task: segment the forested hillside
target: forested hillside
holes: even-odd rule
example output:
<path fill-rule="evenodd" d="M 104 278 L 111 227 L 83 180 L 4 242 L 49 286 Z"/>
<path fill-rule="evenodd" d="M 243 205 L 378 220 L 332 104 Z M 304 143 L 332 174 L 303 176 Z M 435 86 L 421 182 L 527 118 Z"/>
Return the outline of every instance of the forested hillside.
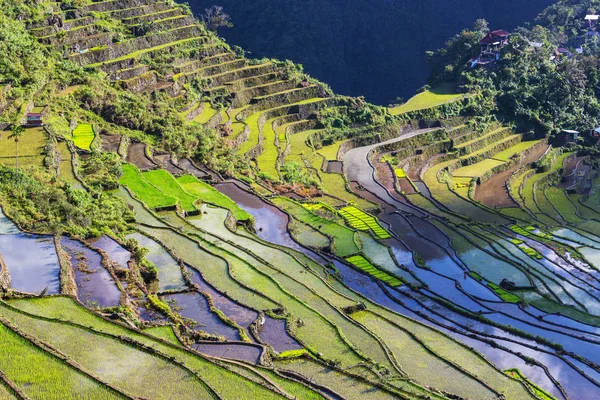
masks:
<path fill-rule="evenodd" d="M 470 26 L 479 18 L 486 18 L 492 28 L 512 29 L 536 16 L 552 0 L 431 0 L 419 1 L 397 0 L 366 0 L 362 1 L 324 0 L 291 1 L 281 0 L 220 0 L 189 0 L 191 7 L 198 14 L 214 4 L 221 4 L 232 17 L 234 27 L 220 32 L 230 43 L 239 45 L 257 57 L 266 56 L 293 60 L 304 65 L 312 75 L 329 83 L 335 91 L 347 95 L 364 96 L 370 101 L 383 105 L 393 102 L 399 96 L 407 99 L 420 87 L 424 85 L 429 73 L 425 58 L 425 52 L 439 47 L 451 36 Z"/>

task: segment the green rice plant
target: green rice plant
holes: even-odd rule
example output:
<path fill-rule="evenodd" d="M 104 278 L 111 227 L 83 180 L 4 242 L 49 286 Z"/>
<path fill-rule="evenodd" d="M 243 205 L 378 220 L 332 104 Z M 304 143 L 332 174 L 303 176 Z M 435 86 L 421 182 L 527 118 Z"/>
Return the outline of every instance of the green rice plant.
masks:
<path fill-rule="evenodd" d="M 29 166 L 39 167 L 43 166 L 45 148 L 48 138 L 46 132 L 41 128 L 29 128 L 24 131 L 23 136 L 19 138 L 18 147 L 18 155 L 19 167 L 31 167 Z M 0 163 L 13 167 L 16 166 L 16 161 L 17 145 L 12 137 L 10 139 L 10 133 L 4 132 L 0 137 Z"/>
<path fill-rule="evenodd" d="M 503 301 L 511 303 L 519 303 L 521 300 L 519 296 L 513 294 L 508 292 L 497 285 L 491 282 L 487 282 L 487 286 L 495 292 Z"/>
<path fill-rule="evenodd" d="M 305 385 L 290 379 L 285 379 L 280 375 L 270 369 L 262 368 L 260 370 L 262 374 L 267 376 L 285 390 L 288 394 L 293 396 L 299 399 L 312 400 L 325 400 L 326 398 L 317 392 Z"/>
<path fill-rule="evenodd" d="M 519 245 L 525 242 L 521 241 L 523 240 L 517 239 L 511 239 L 511 243 L 513 243 L 515 245 Z"/>
<path fill-rule="evenodd" d="M 246 393 L 251 398 L 279 399 L 280 397 L 273 392 L 195 354 L 188 351 L 181 346 L 166 344 L 150 336 L 146 336 L 125 326 L 107 321 L 91 311 L 75 303 L 70 297 L 53 297 L 49 298 L 25 299 L 11 301 L 10 305 L 35 315 L 66 321 L 106 333 L 131 339 L 157 350 L 183 364 L 192 371 L 197 374 L 213 389 L 226 398 L 234 399 L 239 398 L 239 393 Z M 163 390 L 168 395 L 168 384 Z M 158 370 L 154 368 L 155 380 Z M 150 384 L 150 386 L 156 386 L 156 382 Z M 179 383 L 173 381 L 173 386 Z M 127 375 L 120 378 L 127 379 Z M 79 340 L 75 337 L 70 340 Z M 202 394 L 201 390 L 196 395 Z"/>
<path fill-rule="evenodd" d="M 259 169 L 275 181 L 279 181 L 279 176 L 277 166 L 277 162 L 279 154 L 279 151 L 275 144 L 275 131 L 273 127 L 273 122 L 282 117 L 275 117 L 266 121 L 262 128 L 263 140 L 263 145 L 264 147 L 262 152 L 256 159 Z"/>
<path fill-rule="evenodd" d="M 545 193 L 548 199 L 556 209 L 559 213 L 563 219 L 569 223 L 576 225 L 585 221 L 577 215 L 577 207 L 569 199 L 567 195 L 565 190 L 555 187 L 548 187 L 545 189 Z"/>
<path fill-rule="evenodd" d="M 312 360 L 303 358 L 302 359 L 275 361 L 274 363 L 276 368 L 292 371 L 304 376 L 310 377 L 311 381 L 323 386 L 331 389 L 345 398 L 351 399 L 372 400 L 388 400 L 397 399 L 398 395 L 387 391 L 383 391 L 376 386 L 362 380 L 353 379 L 349 376 L 337 370 L 327 367 Z"/>
<path fill-rule="evenodd" d="M 203 108 L 201 114 L 197 116 L 194 120 L 194 122 L 205 124 L 209 122 L 219 111 L 219 110 L 214 109 L 210 103 L 206 102 L 201 104 Z"/>
<path fill-rule="evenodd" d="M 384 340 L 390 350 L 394 355 L 407 375 L 419 383 L 459 395 L 464 398 L 481 399 L 494 398 L 493 392 L 482 383 L 460 370 L 448 364 L 446 360 L 431 352 L 418 337 L 413 336 L 413 332 L 406 327 L 383 318 L 378 318 L 373 312 L 366 310 L 351 314 L 351 318 L 365 326 Z M 435 349 L 443 347 L 438 344 Z M 483 377 L 484 375 L 476 374 Z"/>
<path fill-rule="evenodd" d="M 278 354 L 277 357 L 278 360 L 290 359 L 299 358 L 309 354 L 306 349 L 300 349 L 296 350 L 292 350 L 284 351 Z"/>
<path fill-rule="evenodd" d="M 210 204 L 230 210 L 235 218 L 239 221 L 247 221 L 252 220 L 252 216 L 242 209 L 232 200 L 227 196 L 223 194 L 208 184 L 191 175 L 185 175 L 180 177 L 176 178 L 177 183 L 187 192 L 200 199 L 204 202 Z"/>
<path fill-rule="evenodd" d="M 527 150 L 539 143 L 539 140 L 535 140 L 533 141 L 529 141 L 521 142 L 518 144 L 500 152 L 494 155 L 493 158 L 500 161 L 507 162 L 515 158 L 522 153 Z"/>
<path fill-rule="evenodd" d="M 453 84 L 444 84 L 432 89 L 426 90 L 414 96 L 404 104 L 400 106 L 391 108 L 389 110 L 392 115 L 397 115 L 414 111 L 435 107 L 440 105 L 446 103 L 458 100 L 464 97 L 464 94 L 455 94 Z"/>
<path fill-rule="evenodd" d="M 452 175 L 458 177 L 469 177 L 473 178 L 482 176 L 489 171 L 505 163 L 494 159 L 486 159 L 476 163 L 468 166 L 462 167 L 454 171 L 453 171 Z"/>
<path fill-rule="evenodd" d="M 359 269 L 368 274 L 388 284 L 393 287 L 397 287 L 403 285 L 402 281 L 387 273 L 377 268 L 370 263 L 364 256 L 360 255 L 356 255 L 346 258 L 346 262 L 347 261 Z"/>
<path fill-rule="evenodd" d="M 350 226 L 358 230 L 364 231 L 371 230 L 378 238 L 383 239 L 391 238 L 391 236 L 380 224 L 376 218 L 353 206 L 348 206 L 339 210 L 339 214 L 344 217 Z"/>
<path fill-rule="evenodd" d="M 177 182 L 171 173 L 165 170 L 153 170 L 141 173 L 142 178 L 166 195 L 166 196 L 173 197 L 179 200 L 180 206 L 186 211 L 193 211 L 197 209 L 196 207 L 197 197 L 193 196 L 182 188 Z"/>
<path fill-rule="evenodd" d="M 123 164 L 123 175 L 120 180 L 120 184 L 129 188 L 137 198 L 147 205 L 150 209 L 173 206 L 177 204 L 177 200 L 176 198 L 163 193 L 144 179 L 138 169 L 133 164 Z"/>
<path fill-rule="evenodd" d="M 100 399 L 121 399 L 122 397 L 107 387 L 96 382 L 83 373 L 63 362 L 58 358 L 45 351 L 0 323 L 0 340 L 2 344 L 0 348 L 0 369 L 23 393 L 31 398 L 63 400 L 62 399 L 71 398 L 73 393 L 85 393 L 89 398 Z"/>
<path fill-rule="evenodd" d="M 539 399 L 544 400 L 556 400 L 556 398 L 544 390 L 524 375 L 520 370 L 516 368 L 511 368 L 513 369 L 508 369 L 504 371 L 510 377 L 523 382 L 532 390 Z"/>
<path fill-rule="evenodd" d="M 60 175 L 62 179 L 74 185 L 80 185 L 78 180 L 76 179 L 75 174 L 73 170 L 72 159 L 72 155 L 70 151 L 66 142 L 62 141 L 57 143 L 57 148 L 61 155 L 61 161 L 59 167 Z"/>
<path fill-rule="evenodd" d="M 536 250 L 525 245 L 519 245 L 518 248 L 530 257 L 534 259 L 540 260 L 543 259 L 543 256 L 538 252 Z"/>
<path fill-rule="evenodd" d="M 281 197 L 277 197 L 272 199 L 275 204 L 292 215 L 300 221 L 323 233 L 327 236 L 333 238 L 333 247 L 332 251 L 339 256 L 343 257 L 360 252 L 354 241 L 354 232 L 348 228 L 326 219 L 315 214 L 306 209 L 301 205 L 288 198 Z"/>
<path fill-rule="evenodd" d="M 482 283 L 483 279 L 480 275 L 473 271 L 470 271 L 469 274 L 472 278 Z"/>
<path fill-rule="evenodd" d="M 318 150 L 318 153 L 322 155 L 326 160 L 330 161 L 334 161 L 338 160 L 338 156 L 339 150 L 341 146 L 346 141 L 339 141 L 327 146 L 326 146 Z"/>
<path fill-rule="evenodd" d="M 80 124 L 72 131 L 73 144 L 77 147 L 84 150 L 91 150 L 91 145 L 95 137 L 95 133 L 93 128 L 91 124 Z"/>
<path fill-rule="evenodd" d="M 16 312 L 2 304 L 0 308 L 0 315 L 14 322 L 20 329 L 42 341 L 51 345 L 90 372 L 106 382 L 116 386 L 135 396 L 160 399 L 182 398 L 211 398 L 210 394 L 199 380 L 182 367 L 165 359 L 141 350 L 134 346 L 124 343 L 116 337 L 110 337 L 98 334 L 86 328 L 32 317 L 25 314 Z M 135 379 L 131 379 L 125 371 L 132 371 L 132 367 L 135 372 Z"/>
<path fill-rule="evenodd" d="M 397 168 L 393 171 L 395 171 L 395 174 L 398 179 L 402 179 L 407 178 L 407 175 L 403 168 Z"/>
<path fill-rule="evenodd" d="M 143 330 L 144 332 L 161 339 L 163 339 L 173 344 L 177 345 L 181 345 L 181 343 L 177 337 L 171 325 L 161 326 L 151 327 Z"/>

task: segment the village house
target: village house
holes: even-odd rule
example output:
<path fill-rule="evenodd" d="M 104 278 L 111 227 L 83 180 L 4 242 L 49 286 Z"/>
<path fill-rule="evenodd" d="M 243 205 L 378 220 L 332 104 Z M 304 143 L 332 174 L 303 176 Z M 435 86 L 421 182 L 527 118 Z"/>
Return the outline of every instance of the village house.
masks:
<path fill-rule="evenodd" d="M 510 34 L 508 31 L 501 30 L 490 31 L 479 43 L 480 47 L 480 53 L 477 59 L 473 60 L 472 67 L 479 65 L 483 65 L 496 62 L 500 59 L 500 51 L 508 42 Z"/>
<path fill-rule="evenodd" d="M 579 138 L 580 134 L 578 131 L 574 130 L 562 130 L 561 135 L 561 141 L 563 145 L 569 144 L 576 143 L 578 138 Z"/>
<path fill-rule="evenodd" d="M 26 126 L 31 127 L 39 127 L 43 126 L 44 122 L 44 117 L 48 106 L 38 106 L 33 108 L 31 111 L 26 114 Z"/>

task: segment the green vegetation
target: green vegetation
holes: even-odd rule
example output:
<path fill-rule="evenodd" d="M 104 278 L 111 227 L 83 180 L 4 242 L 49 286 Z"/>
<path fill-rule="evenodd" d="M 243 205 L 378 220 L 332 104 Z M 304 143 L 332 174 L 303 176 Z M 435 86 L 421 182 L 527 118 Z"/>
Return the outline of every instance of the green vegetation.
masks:
<path fill-rule="evenodd" d="M 272 199 L 275 204 L 292 215 L 297 219 L 302 222 L 321 232 L 327 236 L 333 239 L 333 247 L 332 251 L 336 254 L 342 257 L 357 253 L 359 250 L 354 240 L 354 232 L 346 227 L 319 216 L 311 212 L 299 204 L 289 199 L 282 197 Z"/>
<path fill-rule="evenodd" d="M 91 124 L 78 124 L 76 128 L 72 131 L 72 138 L 74 145 L 81 149 L 87 150 L 91 150 L 91 145 L 95 137 L 95 133 L 93 128 Z"/>
<path fill-rule="evenodd" d="M 418 110 L 432 108 L 439 105 L 461 99 L 464 95 L 455 93 L 455 86 L 451 83 L 444 83 L 432 89 L 428 89 L 416 95 L 404 104 L 390 109 L 391 114 L 396 115 Z"/>
<path fill-rule="evenodd" d="M 184 190 L 182 188 L 171 174 L 164 170 L 155 170 L 142 173 L 142 178 L 154 187 L 159 189 L 162 193 L 169 197 L 173 197 L 178 199 L 181 206 L 185 211 L 192 211 L 196 210 L 196 203 L 197 199 Z"/>
<path fill-rule="evenodd" d="M 511 377 L 522 381 L 532 390 L 533 390 L 537 397 L 542 400 L 556 400 L 556 398 L 541 388 L 524 375 L 519 369 L 514 368 L 505 370 L 506 374 Z"/>
<path fill-rule="evenodd" d="M 368 274 L 388 284 L 393 287 L 401 286 L 403 282 L 398 279 L 385 272 L 380 270 L 371 264 L 366 258 L 361 255 L 356 255 L 351 257 L 346 258 L 346 262 L 347 261 L 359 269 Z"/>
<path fill-rule="evenodd" d="M 511 303 L 519 303 L 522 299 L 518 296 L 508 292 L 497 285 L 491 282 L 487 282 L 487 286 L 495 292 L 503 301 Z"/>
<path fill-rule="evenodd" d="M 376 218 L 354 207 L 351 206 L 340 209 L 339 212 L 352 228 L 363 231 L 372 230 L 375 235 L 381 239 L 389 239 L 391 236 L 379 223 Z"/>
<path fill-rule="evenodd" d="M 125 164 L 123 167 L 123 175 L 120 181 L 120 183 L 130 189 L 138 199 L 145 203 L 148 207 L 153 209 L 155 208 L 168 207 L 176 205 L 177 199 L 162 192 L 158 189 L 147 182 L 137 168 L 130 164 Z"/>
<path fill-rule="evenodd" d="M 0 132 L 0 163 L 9 166 L 16 166 L 17 144 L 18 146 L 18 159 L 20 168 L 39 167 L 43 166 L 44 154 L 44 149 L 48 140 L 46 133 L 42 128 L 25 129 L 22 135 L 18 140 L 18 144 L 16 143 L 10 132 Z"/>
<path fill-rule="evenodd" d="M 243 210 L 234 202 L 228 197 L 218 191 L 211 186 L 190 175 L 186 175 L 176 179 L 177 183 L 187 192 L 198 198 L 203 202 L 230 210 L 238 221 L 245 221 L 253 219 L 247 212 Z"/>

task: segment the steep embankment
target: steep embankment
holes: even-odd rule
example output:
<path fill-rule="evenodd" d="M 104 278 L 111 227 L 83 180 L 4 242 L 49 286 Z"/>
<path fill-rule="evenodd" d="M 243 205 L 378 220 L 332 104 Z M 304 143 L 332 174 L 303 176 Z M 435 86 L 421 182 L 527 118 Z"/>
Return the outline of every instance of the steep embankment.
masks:
<path fill-rule="evenodd" d="M 477 18 L 487 18 L 492 26 L 511 29 L 533 17 L 553 1 L 547 0 L 511 0 L 503 1 L 435 0 L 431 1 L 373 0 L 357 2 L 312 0 L 299 2 L 261 0 L 257 1 L 224 0 L 219 2 L 232 17 L 235 28 L 221 32 L 230 43 L 240 45 L 257 57 L 266 56 L 293 60 L 303 64 L 311 74 L 328 83 L 339 93 L 357 96 L 364 95 L 368 100 L 381 104 L 392 102 L 398 95 L 408 99 L 416 89 L 425 84 L 428 74 L 424 52 L 438 48 L 451 36 L 472 25 Z M 190 5 L 197 14 L 215 3 L 208 0 L 191 0 Z"/>

